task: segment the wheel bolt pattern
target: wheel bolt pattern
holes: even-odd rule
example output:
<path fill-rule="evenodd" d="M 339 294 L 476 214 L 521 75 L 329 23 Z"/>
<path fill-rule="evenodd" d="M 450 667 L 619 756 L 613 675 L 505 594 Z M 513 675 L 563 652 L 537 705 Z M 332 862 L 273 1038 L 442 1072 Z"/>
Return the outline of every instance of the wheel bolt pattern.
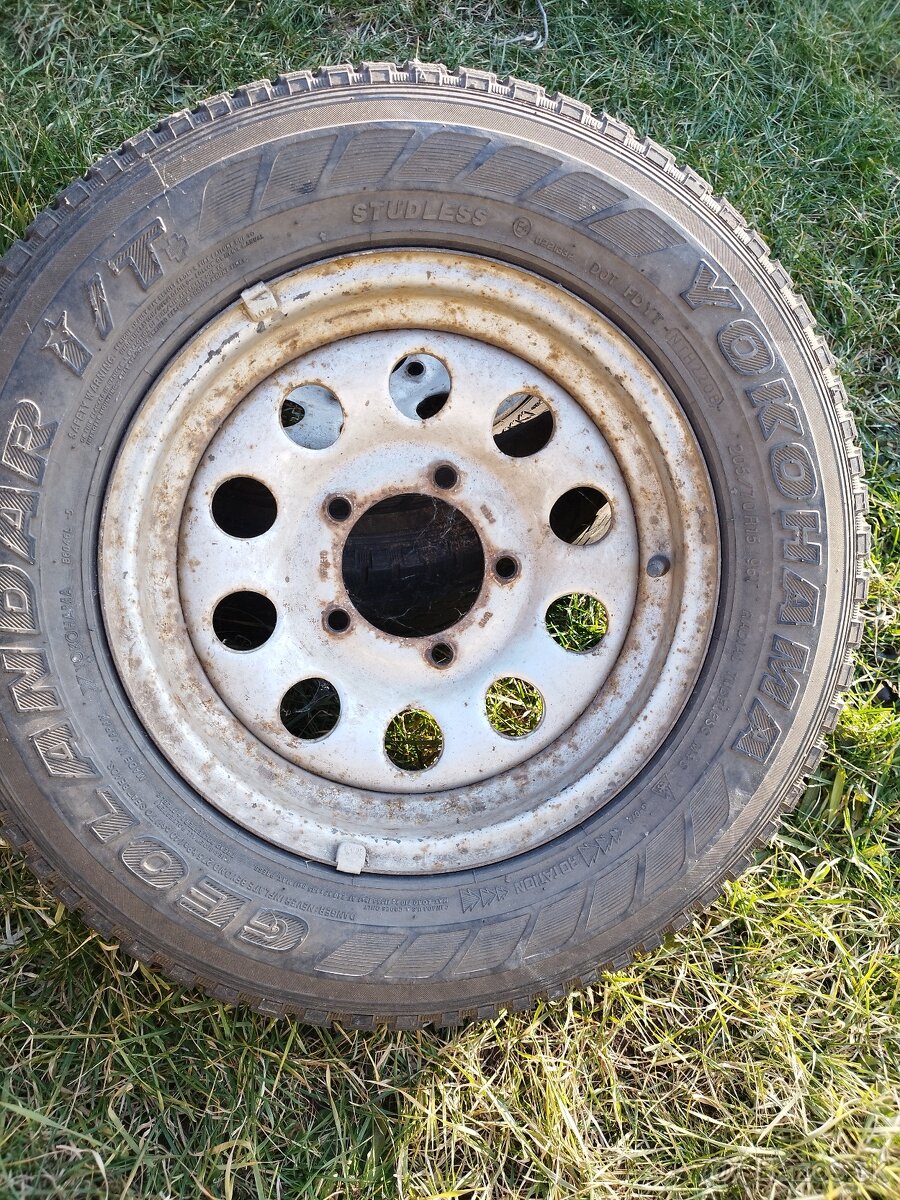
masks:
<path fill-rule="evenodd" d="M 340 594 L 320 609 L 322 626 L 337 654 L 340 639 L 364 656 L 371 655 L 370 625 L 388 635 L 383 647 L 411 638 L 424 664 L 434 673 L 457 667 L 450 676 L 454 755 L 460 755 L 467 740 L 458 718 L 473 719 L 480 706 L 490 728 L 503 741 L 526 738 L 543 724 L 548 704 L 555 723 L 565 719 L 571 689 L 547 677 L 543 691 L 515 673 L 491 680 L 485 646 L 461 663 L 457 642 L 424 639 L 460 623 L 475 604 L 481 616 L 471 629 L 499 620 L 490 628 L 503 633 L 511 618 L 506 607 L 516 595 L 513 612 L 522 612 L 533 590 L 536 605 L 553 578 L 578 581 L 582 549 L 607 536 L 612 524 L 612 506 L 605 490 L 585 484 L 548 497 L 545 483 L 534 494 L 542 497 L 530 523 L 515 536 L 543 540 L 551 531 L 568 546 L 530 570 L 527 590 L 506 593 L 536 553 L 530 541 L 517 553 L 493 551 L 485 591 L 483 567 L 474 575 L 459 530 L 471 526 L 473 546 L 488 546 L 496 519 L 478 489 L 484 485 L 479 453 L 464 436 L 465 467 L 440 459 L 425 469 L 431 487 L 460 496 L 451 506 L 433 494 L 405 492 L 402 469 L 393 492 L 380 485 L 381 498 L 367 508 L 368 485 L 348 476 L 353 491 L 326 494 L 319 511 L 327 526 L 349 526 L 333 549 L 317 552 L 320 579 L 334 575 L 365 620 L 360 622 Z M 482 430 L 486 442 L 496 452 L 487 472 L 515 474 L 510 493 L 523 493 L 522 473 L 537 472 L 548 480 L 572 476 L 571 464 L 559 456 L 576 415 L 565 397 L 555 394 L 552 405 L 533 387 L 509 388 Z M 315 383 L 285 388 L 278 399 L 277 420 L 299 451 L 341 469 L 333 444 L 366 436 L 359 420 L 378 420 L 376 409 L 360 408 L 347 375 L 314 368 L 319 378 L 331 378 L 331 386 Z M 284 500 L 275 555 L 296 536 L 303 495 L 294 493 L 281 466 L 269 481 L 265 460 L 257 455 L 242 474 L 217 486 L 224 531 L 249 540 L 278 515 L 275 492 Z M 403 419 L 428 426 L 431 445 L 458 446 L 442 423 L 453 396 L 452 359 L 415 349 L 393 360 L 387 391 Z M 517 649 L 517 636 L 506 640 L 517 662 L 530 661 L 529 670 L 545 671 L 539 637 L 551 639 L 574 654 L 598 648 L 606 634 L 607 609 L 588 593 L 573 590 L 521 627 L 532 649 Z M 406 773 L 430 770 L 443 755 L 445 732 L 438 701 L 435 714 L 411 705 L 382 725 L 386 758 Z M 272 630 L 228 630 L 218 640 L 230 649 L 255 649 L 266 642 Z M 286 639 L 312 653 L 308 634 L 289 632 L 299 606 L 285 597 Z M 331 696 L 340 713 L 336 690 L 313 670 L 297 687 L 316 684 L 318 696 Z M 325 741 L 326 733 L 300 733 L 299 718 L 283 719 L 284 728 L 301 742 Z M 582 438 L 581 469 L 606 477 L 594 464 L 602 460 Z M 404 668 L 400 703 L 417 687 Z M 230 461 L 241 464 L 239 437 L 231 440 Z M 309 460 L 297 460 L 296 478 L 302 480 Z M 596 567 L 587 570 L 584 582 L 598 585 Z M 487 369 L 482 378 L 501 382 L 503 374 Z M 292 713 L 307 712 L 294 691 Z M 540 455 L 552 442 L 555 457 L 547 463 Z M 511 599 L 491 598 L 491 583 Z M 455 594 L 468 586 L 470 593 L 457 606 Z M 468 625 L 459 629 L 460 641 L 471 635 Z M 471 382 L 463 403 L 472 405 Z M 251 559 L 244 578 L 254 579 Z M 316 475 L 327 480 L 331 466 Z"/>

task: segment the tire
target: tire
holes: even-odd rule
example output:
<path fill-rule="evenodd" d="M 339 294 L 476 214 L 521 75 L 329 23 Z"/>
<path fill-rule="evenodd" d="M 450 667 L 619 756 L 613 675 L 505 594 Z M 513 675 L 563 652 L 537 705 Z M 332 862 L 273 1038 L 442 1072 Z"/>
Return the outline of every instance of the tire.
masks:
<path fill-rule="evenodd" d="M 294 73 L 216 97 L 128 141 L 68 187 L 0 262 L 0 788 L 4 834 L 66 905 L 137 958 L 221 999 L 318 1023 L 453 1024 L 562 994 L 659 940 L 719 893 L 795 802 L 835 723 L 860 634 L 867 536 L 861 458 L 832 357 L 766 244 L 691 171 L 617 121 L 526 83 L 416 63 Z M 347 448 L 319 469 L 329 451 L 291 443 L 274 421 L 287 381 L 325 386 L 338 376 L 364 400 L 320 401 Z M 606 607 L 610 627 L 597 648 L 578 655 L 541 641 L 548 579 L 576 593 L 581 571 Z M 443 758 L 419 773 L 371 749 L 393 693 L 398 714 L 448 703 Z M 533 743 L 489 731 L 481 694 L 493 654 L 546 697 Z M 243 527 L 219 537 L 205 500 L 242 471 L 276 497 L 271 553 L 256 550 Z M 299 737 L 270 697 L 293 655 L 339 705 L 340 754 L 318 726 Z M 446 409 L 421 420 L 373 379 L 401 351 L 456 371 Z M 547 448 L 517 456 L 491 448 L 491 419 L 516 378 L 515 406 L 543 396 L 555 431 Z M 208 631 L 213 599 L 230 586 L 264 596 L 239 612 L 251 644 L 271 611 L 269 659 Z M 551 489 L 569 470 L 582 502 L 594 481 L 608 505 L 563 537 L 549 531 Z M 396 495 L 429 496 L 451 523 L 426 543 Z M 418 625 L 375 628 L 409 572 Z M 472 577 L 475 584 L 451 613 L 419 593 L 453 595 Z M 244 489 L 228 519 L 257 522 L 256 500 Z M 353 519 L 320 509 L 338 489 Z M 429 659 L 436 636 L 449 646 L 450 665 Z M 289 586 L 274 578 L 274 560 L 299 571 Z M 450 487 L 436 484 L 438 458 L 457 473 Z M 467 731 L 460 678 L 473 680 Z M 349 629 L 331 628 L 333 608 L 346 613 Z M 300 629 L 291 613 L 324 611 Z M 359 521 L 380 500 L 380 521 Z"/>

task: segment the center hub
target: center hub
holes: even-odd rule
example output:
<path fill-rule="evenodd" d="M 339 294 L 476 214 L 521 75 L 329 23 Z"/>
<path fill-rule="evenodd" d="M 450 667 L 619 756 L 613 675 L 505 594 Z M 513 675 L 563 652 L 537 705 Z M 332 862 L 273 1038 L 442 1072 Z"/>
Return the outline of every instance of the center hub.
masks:
<path fill-rule="evenodd" d="M 344 545 L 342 557 L 343 581 L 350 599 L 360 614 L 380 631 L 406 638 L 427 637 L 450 628 L 470 611 L 482 588 L 485 571 L 485 557 L 480 537 L 470 520 L 457 508 L 439 498 L 418 493 L 404 493 L 384 499 L 368 509 L 354 524 Z"/>

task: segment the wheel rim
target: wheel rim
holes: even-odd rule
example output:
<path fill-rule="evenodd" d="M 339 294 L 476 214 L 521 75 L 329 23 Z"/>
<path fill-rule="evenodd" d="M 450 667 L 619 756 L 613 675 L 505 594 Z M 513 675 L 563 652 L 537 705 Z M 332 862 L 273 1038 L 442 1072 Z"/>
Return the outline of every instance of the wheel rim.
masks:
<path fill-rule="evenodd" d="M 119 673 L 142 722 L 181 776 L 228 816 L 269 841 L 348 871 L 423 873 L 468 868 L 507 858 L 557 836 L 610 800 L 655 752 L 686 703 L 706 653 L 718 591 L 719 554 L 714 504 L 702 456 L 676 400 L 641 353 L 607 321 L 575 297 L 523 271 L 482 258 L 428 251 L 384 251 L 318 264 L 248 291 L 195 338 L 158 377 L 125 439 L 108 489 L 101 531 L 100 577 L 104 618 Z M 593 596 L 608 612 L 608 629 L 595 647 L 582 654 L 561 649 L 547 628 L 547 613 L 561 596 Z M 432 717 L 436 750 L 424 765 L 388 756 L 385 733 L 416 712 Z M 502 702 L 530 715 L 520 738 L 490 724 L 492 687 L 515 679 Z"/>

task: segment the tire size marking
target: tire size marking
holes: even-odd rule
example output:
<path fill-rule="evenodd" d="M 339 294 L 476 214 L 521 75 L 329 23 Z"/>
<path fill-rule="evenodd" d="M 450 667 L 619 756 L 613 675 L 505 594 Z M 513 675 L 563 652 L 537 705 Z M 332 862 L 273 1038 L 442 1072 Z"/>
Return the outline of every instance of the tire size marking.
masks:
<path fill-rule="evenodd" d="M 811 453 L 799 439 L 806 437 L 799 401 L 782 375 L 744 389 L 765 443 L 782 430 L 795 438 L 773 444 L 768 451 L 771 478 L 779 495 L 795 504 L 817 500 L 821 486 Z M 772 753 L 783 731 L 771 710 L 772 702 L 790 713 L 801 695 L 800 679 L 806 675 L 811 649 L 806 645 L 774 633 L 766 670 L 762 673 L 747 711 L 747 722 L 732 745 L 735 750 L 763 764 Z M 813 626 L 818 613 L 819 588 L 794 568 L 822 565 L 822 524 L 819 512 L 810 508 L 777 509 L 781 532 L 782 588 L 776 623 L 787 626 Z M 746 379 L 775 371 L 778 357 L 758 322 L 743 317 L 732 317 L 718 329 L 717 343 L 725 361 L 736 374 Z M 711 307 L 743 311 L 744 306 L 727 278 L 707 261 L 701 259 L 690 285 L 680 296 L 691 310 Z M 744 537 L 749 544 L 758 541 L 758 518 L 752 515 L 753 502 L 746 499 L 740 502 Z M 732 653 L 749 638 L 751 613 L 742 613 Z M 745 472 L 741 445 L 728 448 L 739 482 L 733 491 L 741 493 L 740 475 Z M 745 560 L 746 577 L 754 577 L 759 563 L 751 553 Z"/>
<path fill-rule="evenodd" d="M 717 686 L 711 697 L 708 710 L 703 720 L 700 731 L 705 738 L 713 733 L 725 709 L 737 679 L 736 671 L 728 670 L 724 674 L 721 682 Z"/>

